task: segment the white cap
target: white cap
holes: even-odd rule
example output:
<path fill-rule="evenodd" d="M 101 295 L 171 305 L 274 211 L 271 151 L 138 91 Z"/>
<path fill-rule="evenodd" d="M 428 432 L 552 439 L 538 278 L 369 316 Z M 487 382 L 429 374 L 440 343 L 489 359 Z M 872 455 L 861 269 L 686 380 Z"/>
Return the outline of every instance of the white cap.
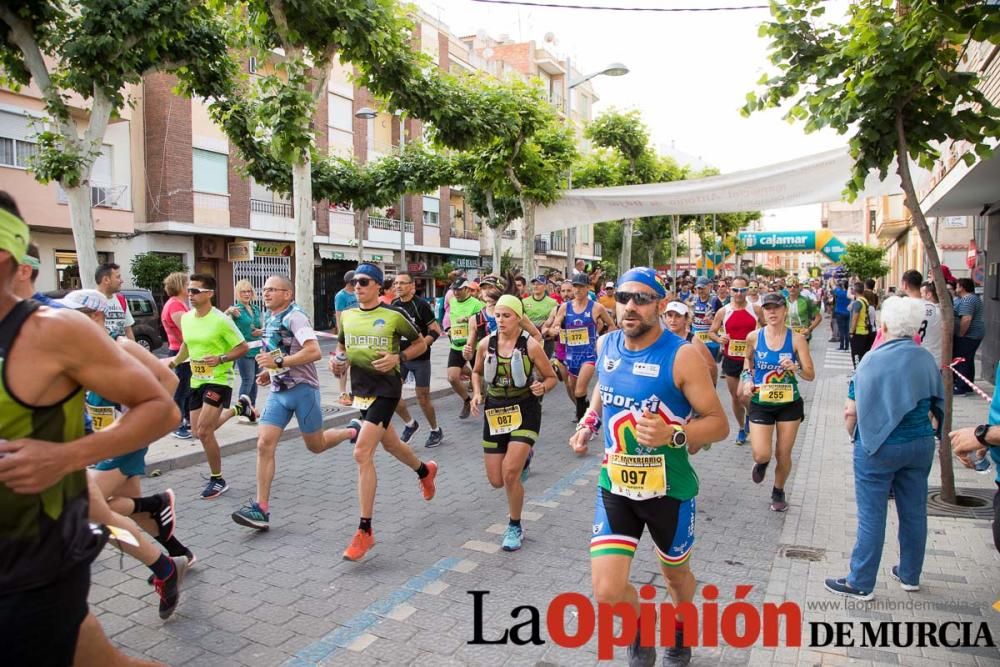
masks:
<path fill-rule="evenodd" d="M 94 289 L 82 289 L 70 292 L 56 302 L 63 306 L 70 309 L 79 310 L 85 309 L 105 313 L 108 309 L 108 300 L 102 293 Z"/>
<path fill-rule="evenodd" d="M 667 304 L 666 312 L 674 312 L 682 316 L 686 316 L 690 313 L 688 306 L 682 302 L 677 301 L 673 301 Z"/>

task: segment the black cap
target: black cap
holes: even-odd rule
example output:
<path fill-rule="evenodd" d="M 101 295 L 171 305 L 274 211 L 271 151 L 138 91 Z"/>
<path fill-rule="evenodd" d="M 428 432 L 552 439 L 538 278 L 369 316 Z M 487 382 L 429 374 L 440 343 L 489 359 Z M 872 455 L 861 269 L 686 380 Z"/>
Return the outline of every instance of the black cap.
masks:
<path fill-rule="evenodd" d="M 765 295 L 761 298 L 761 306 L 774 305 L 785 305 L 786 302 L 784 296 L 778 292 L 772 292 Z"/>
<path fill-rule="evenodd" d="M 575 286 L 588 286 L 589 288 L 590 282 L 589 277 L 583 273 L 575 273 L 572 278 L 572 284 Z"/>
<path fill-rule="evenodd" d="M 458 278 L 452 285 L 451 289 L 455 291 L 470 287 L 471 283 L 465 277 Z"/>

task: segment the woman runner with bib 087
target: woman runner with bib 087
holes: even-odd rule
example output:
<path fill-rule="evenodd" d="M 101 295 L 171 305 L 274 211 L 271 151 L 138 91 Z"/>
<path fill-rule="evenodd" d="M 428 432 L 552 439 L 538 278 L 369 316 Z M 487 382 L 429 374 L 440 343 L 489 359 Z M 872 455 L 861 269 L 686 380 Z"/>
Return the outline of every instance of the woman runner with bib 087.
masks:
<path fill-rule="evenodd" d="M 803 401 L 799 392 L 797 376 L 809 381 L 816 378 L 808 344 L 803 334 L 795 333 L 786 326 L 787 303 L 780 293 L 774 292 L 764 296 L 761 301 L 764 314 L 765 327 L 752 332 L 748 336 L 744 370 L 741 376 L 741 394 L 749 403 L 750 438 L 754 465 L 752 472 L 752 480 L 758 484 L 763 481 L 773 452 L 777 462 L 770 506 L 771 511 L 786 511 L 788 507 L 783 488 L 791 469 L 791 453 L 804 412 Z M 777 433 L 776 444 L 774 436 L 775 429 Z"/>

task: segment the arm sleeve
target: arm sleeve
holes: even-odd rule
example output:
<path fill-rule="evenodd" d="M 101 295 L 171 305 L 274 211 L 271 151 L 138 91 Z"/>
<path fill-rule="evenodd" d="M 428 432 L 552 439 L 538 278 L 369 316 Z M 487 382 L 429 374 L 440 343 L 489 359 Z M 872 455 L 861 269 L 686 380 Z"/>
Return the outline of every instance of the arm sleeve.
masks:
<path fill-rule="evenodd" d="M 308 340 L 317 340 L 316 334 L 308 318 L 304 313 L 298 312 L 292 312 L 288 318 L 288 327 L 300 345 L 304 345 Z"/>

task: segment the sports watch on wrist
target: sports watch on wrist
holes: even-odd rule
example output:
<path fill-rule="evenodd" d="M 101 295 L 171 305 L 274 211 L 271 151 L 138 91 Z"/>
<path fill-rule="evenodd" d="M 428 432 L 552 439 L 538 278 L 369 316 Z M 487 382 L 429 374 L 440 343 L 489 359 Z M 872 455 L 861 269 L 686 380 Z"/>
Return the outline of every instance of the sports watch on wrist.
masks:
<path fill-rule="evenodd" d="M 275 365 L 279 368 L 283 368 L 284 361 L 284 357 L 282 356 L 276 356 L 274 359 Z"/>
<path fill-rule="evenodd" d="M 671 440 L 672 447 L 682 447 L 687 445 L 687 437 L 682 427 L 678 425 L 674 425 L 675 430 Z"/>
<path fill-rule="evenodd" d="M 994 446 L 987 442 L 987 435 L 989 430 L 991 426 L 988 424 L 982 424 L 975 428 L 974 434 L 977 439 L 983 446 L 990 447 Z"/>

